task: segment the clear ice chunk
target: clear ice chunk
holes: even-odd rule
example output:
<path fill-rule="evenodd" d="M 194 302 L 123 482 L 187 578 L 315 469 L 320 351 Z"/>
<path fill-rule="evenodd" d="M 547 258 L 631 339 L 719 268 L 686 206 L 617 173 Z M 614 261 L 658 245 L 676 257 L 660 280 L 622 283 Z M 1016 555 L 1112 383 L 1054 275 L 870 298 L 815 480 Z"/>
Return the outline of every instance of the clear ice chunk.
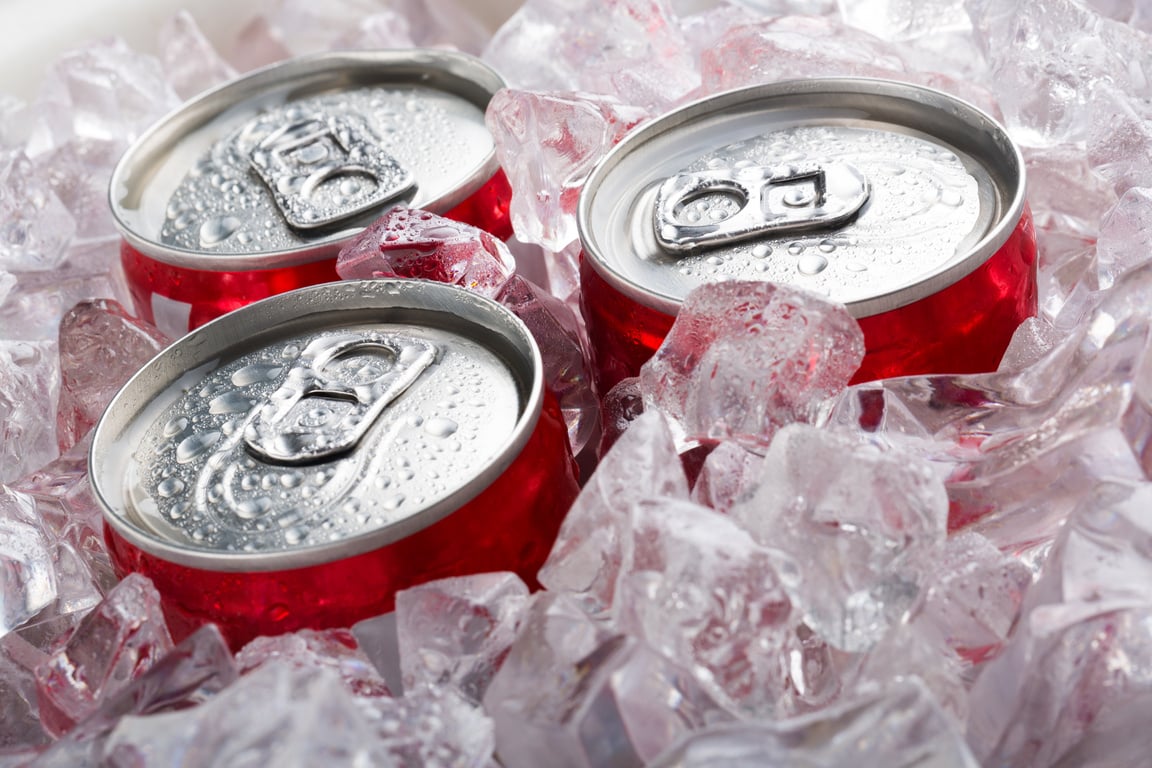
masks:
<path fill-rule="evenodd" d="M 7 341 L 0 339 L 0 483 L 10 483 L 31 471 L 53 460 L 58 454 L 56 434 L 56 405 L 59 389 L 59 363 L 56 341 Z"/>
<path fill-rule="evenodd" d="M 298 669 L 325 668 L 335 671 L 351 694 L 361 697 L 378 697 L 390 695 L 389 687 L 366 655 L 360 650 L 358 641 L 348 629 L 306 630 L 269 637 L 258 637 L 247 644 L 237 653 L 236 660 L 241 673 L 246 674 L 271 662 L 286 663 Z"/>
<path fill-rule="evenodd" d="M 54 562 L 55 542 L 50 532 L 45 529 L 37 514 L 35 500 L 25 494 L 0 485 L 0 638 L 23 625 L 57 598 L 58 580 Z"/>
<path fill-rule="evenodd" d="M 495 34 L 483 54 L 485 61 L 508 77 L 511 88 L 542 91 L 580 91 L 611 95 L 627 103 L 660 112 L 700 85 L 693 56 L 667 0 L 527 0 Z"/>
<path fill-rule="evenodd" d="M 513 188 L 510 210 L 513 226 L 520 241 L 538 244 L 553 252 L 561 251 L 577 240 L 576 209 L 583 182 L 594 165 L 631 128 L 649 116 L 645 110 L 625 104 L 610 96 L 583 93 L 505 89 L 494 96 L 486 112 L 485 121 L 495 140 L 497 154 Z M 528 163 L 522 159 L 530 154 L 533 159 Z"/>
<path fill-rule="evenodd" d="M 105 699 L 123 689 L 174 647 L 161 610 L 159 594 L 148 579 L 137 574 L 130 574 L 110 591 L 104 601 L 82 620 L 71 635 L 36 671 L 41 714 L 46 730 L 56 736 L 62 735 L 97 709 Z"/>
<path fill-rule="evenodd" d="M 903 622 L 917 602 L 946 537 L 948 501 L 944 486 L 928 462 L 896 449 L 886 450 L 856 437 L 798 424 L 780 429 L 769 449 L 751 497 L 733 507 L 731 514 L 760 542 L 785 556 L 784 576 L 807 625 L 836 648 L 855 653 L 866 651 Z"/>
<path fill-rule="evenodd" d="M 777 429 L 792 422 L 816 422 L 847 384 L 863 359 L 864 345 L 861 329 L 844 306 L 799 289 L 765 282 L 732 281 L 700 286 L 688 294 L 669 333 L 653 357 L 640 368 L 640 385 L 647 406 L 659 408 L 677 421 L 687 439 L 734 440 L 751 449 L 764 449 Z"/>
<path fill-rule="evenodd" d="M 51 737 L 44 732 L 40 724 L 34 670 L 44 659 L 44 653 L 33 646 L 16 634 L 7 634 L 0 638 L 0 757 L 22 749 L 43 747 L 51 743 Z"/>
<path fill-rule="evenodd" d="M 763 460 L 761 456 L 746 449 L 736 442 L 726 441 L 716 446 L 707 456 L 692 489 L 692 500 L 699 504 L 726 514 L 745 494 Z"/>
<path fill-rule="evenodd" d="M 547 764 L 589 768 L 609 765 L 640 767 L 694 728 L 735 719 L 710 697 L 690 672 L 636 640 L 590 620 L 567 596 L 551 593 L 536 594 L 524 617 L 521 632 L 484 696 L 485 708 L 495 721 L 496 748 L 501 764 L 509 768 L 533 768 Z"/>
<path fill-rule="evenodd" d="M 180 10 L 170 20 L 160 27 L 158 35 L 158 48 L 166 78 L 181 98 L 189 99 L 203 91 L 237 77 L 237 71 L 223 59 L 201 29 L 192 15 L 187 10 Z"/>
<path fill-rule="evenodd" d="M 57 413 L 57 441 L 61 451 L 67 451 L 93 427 L 114 395 L 127 380 L 169 343 L 169 339 L 157 329 L 133 317 L 115 300 L 90 300 L 73 307 L 61 320 L 59 335 L 59 351 L 62 383 Z"/>
<path fill-rule="evenodd" d="M 438 580 L 399 592 L 396 597 L 397 630 L 404 691 L 411 691 L 419 687 L 451 687 L 475 705 L 479 705 L 491 680 L 503 661 L 515 637 L 520 617 L 528 599 L 528 588 L 516 574 L 498 572 Z"/>
<path fill-rule="evenodd" d="M 630 557 L 630 506 L 643 499 L 656 496 L 688 499 L 689 489 L 668 426 L 660 412 L 653 412 L 639 417 L 603 458 L 567 514 L 552 550 L 537 577 L 546 588 L 576 596 L 591 613 L 603 613 L 610 609 L 614 600 L 617 577 Z"/>
<path fill-rule="evenodd" d="M 0 271 L 17 272 L 55 269 L 63 261 L 76 230 L 76 224 L 71 214 L 52 189 L 47 179 L 38 173 L 21 148 L 1 148 L 0 153 Z"/>

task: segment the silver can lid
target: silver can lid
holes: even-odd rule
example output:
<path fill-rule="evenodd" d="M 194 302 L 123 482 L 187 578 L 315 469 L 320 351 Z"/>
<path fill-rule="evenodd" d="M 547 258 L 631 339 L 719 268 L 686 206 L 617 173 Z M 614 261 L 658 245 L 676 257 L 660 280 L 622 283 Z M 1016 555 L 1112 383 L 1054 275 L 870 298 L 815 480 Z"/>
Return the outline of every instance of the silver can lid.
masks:
<path fill-rule="evenodd" d="M 488 486 L 516 457 L 535 427 L 542 399 L 540 354 L 523 324 L 502 306 L 454 286 L 422 281 L 377 280 L 330 283 L 276 296 L 219 318 L 174 343 L 135 375 L 116 396 L 98 425 L 91 450 L 91 480 L 109 523 L 136 546 L 175 562 L 213 570 L 272 570 L 318 563 L 375 549 L 439 521 Z"/>
<path fill-rule="evenodd" d="M 877 314 L 926 297 L 976 269 L 1008 239 L 1024 211 L 1024 165 L 1018 149 L 992 117 L 944 93 L 908 84 L 869 79 L 814 79 L 740 89 L 695 102 L 656 119 L 631 133 L 595 167 L 582 191 L 577 214 L 585 258 L 605 280 L 638 303 L 674 316 L 687 293 L 701 284 L 729 280 L 762 280 L 800 286 L 845 304 L 857 318 Z"/>
<path fill-rule="evenodd" d="M 238 270 L 283 266 L 325 258 L 389 207 L 398 203 L 445 213 L 478 189 L 498 170 L 494 142 L 484 123 L 484 108 L 503 82 L 496 73 L 474 57 L 441 49 L 317 54 L 272 65 L 200 95 L 161 120 L 128 150 L 114 171 L 110 186 L 110 206 L 123 236 L 137 250 L 165 262 L 197 269 Z"/>

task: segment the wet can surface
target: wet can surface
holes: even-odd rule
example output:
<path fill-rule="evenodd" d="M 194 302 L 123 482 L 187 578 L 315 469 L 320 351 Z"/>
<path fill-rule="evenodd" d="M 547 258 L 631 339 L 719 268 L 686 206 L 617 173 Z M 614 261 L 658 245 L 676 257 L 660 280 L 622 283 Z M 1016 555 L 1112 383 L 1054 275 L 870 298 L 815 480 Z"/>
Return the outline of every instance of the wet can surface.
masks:
<path fill-rule="evenodd" d="M 121 257 L 138 315 L 175 337 L 237 307 L 295 288 L 338 279 L 334 260 L 340 248 L 389 207 L 404 203 L 476 225 L 503 239 L 511 235 L 508 182 L 499 168 L 494 143 L 483 122 L 489 98 L 504 85 L 499 75 L 477 59 L 457 52 L 420 49 L 318 54 L 263 68 L 198 96 L 157 123 L 124 154 L 110 180 L 110 205 L 123 239 Z"/>
<path fill-rule="evenodd" d="M 118 573 L 141 572 L 155 581 L 174 635 L 185 635 L 204 622 L 216 622 L 235 647 L 254 637 L 306 628 L 341 627 L 392 610 L 395 592 L 432 579 L 484 571 L 513 570 L 532 585 L 577 490 L 564 419 L 543 385 L 540 354 L 524 324 L 497 303 L 453 286 L 417 280 L 340 281 L 291 291 L 238 310 L 186 335 L 151 361 L 119 392 L 96 428 L 89 461 L 93 488 L 105 514 L 107 542 Z"/>
<path fill-rule="evenodd" d="M 699 284 L 728 280 L 766 280 L 805 288 L 845 304 L 864 330 L 867 353 L 855 381 L 913 374 L 994 371 L 1017 325 L 1037 311 L 1035 233 L 1026 203 L 1023 159 L 1001 126 L 983 112 L 946 94 L 910 84 L 868 79 L 817 79 L 758 86 L 719 94 L 675 110 L 631 133 L 594 168 L 582 191 L 577 215 L 582 245 L 582 308 L 589 329 L 601 391 L 634 374 L 661 344 L 685 296 Z"/>

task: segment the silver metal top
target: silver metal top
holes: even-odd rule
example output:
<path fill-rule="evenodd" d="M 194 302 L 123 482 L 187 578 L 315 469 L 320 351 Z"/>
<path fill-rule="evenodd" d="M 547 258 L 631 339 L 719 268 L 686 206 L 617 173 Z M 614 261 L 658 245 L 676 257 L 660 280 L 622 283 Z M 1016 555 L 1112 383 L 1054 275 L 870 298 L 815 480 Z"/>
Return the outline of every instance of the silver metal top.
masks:
<path fill-rule="evenodd" d="M 91 477 L 109 523 L 136 546 L 172 561 L 210 570 L 273 570 L 325 562 L 378 548 L 443 518 L 489 485 L 515 458 L 534 429 L 542 398 L 539 353 L 523 325 L 501 306 L 453 286 L 421 281 L 365 281 L 327 284 L 273 297 L 207 324 L 164 351 L 122 388 L 98 425 L 91 453 Z"/>
<path fill-rule="evenodd" d="M 139 251 L 165 262 L 197 269 L 245 270 L 291 265 L 333 256 L 336 250 L 391 205 L 402 203 L 439 212 L 448 211 L 482 186 L 498 168 L 493 141 L 484 124 L 484 109 L 503 81 L 477 58 L 438 49 L 324 54 L 296 59 L 257 71 L 201 95 L 157 123 L 123 156 L 109 185 L 112 211 L 123 236 Z"/>
<path fill-rule="evenodd" d="M 608 282 L 639 303 L 673 315 L 688 292 L 700 284 L 733 279 L 772 281 L 800 286 L 844 303 L 857 318 L 886 311 L 928 296 L 977 268 L 1005 242 L 1025 209 L 1023 160 L 1002 128 L 980 110 L 940 92 L 902 83 L 864 79 L 820 79 L 772 84 L 723 93 L 680 108 L 634 131 L 599 163 L 584 186 L 577 216 L 588 263 Z"/>

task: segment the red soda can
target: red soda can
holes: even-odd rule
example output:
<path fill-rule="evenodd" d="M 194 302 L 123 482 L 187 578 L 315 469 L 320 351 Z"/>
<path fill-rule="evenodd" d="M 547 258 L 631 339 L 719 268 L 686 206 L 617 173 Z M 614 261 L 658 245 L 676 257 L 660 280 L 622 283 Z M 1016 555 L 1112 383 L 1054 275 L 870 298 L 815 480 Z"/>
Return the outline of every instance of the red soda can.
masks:
<path fill-rule="evenodd" d="M 855 382 L 908 374 L 994 371 L 1016 327 L 1037 309 L 1037 253 L 1034 229 L 1025 199 L 1025 167 L 1019 151 L 996 120 L 972 106 L 935 90 L 904 83 L 869 79 L 814 79 L 762 85 L 723 93 L 679 108 L 633 131 L 596 166 L 582 190 L 577 216 L 582 246 L 582 301 L 601 392 L 637 371 L 662 343 L 685 296 L 700 284 L 726 280 L 763 280 L 803 287 L 846 305 L 863 329 L 867 352 Z"/>
<path fill-rule="evenodd" d="M 294 59 L 255 71 L 196 97 L 149 129 L 122 157 L 110 181 L 110 206 L 123 239 L 121 258 L 138 315 L 174 337 L 245 304 L 298 287 L 336 280 L 335 259 L 339 249 L 389 207 L 401 204 L 429 210 L 485 229 L 503 240 L 510 236 L 510 189 L 496 158 L 494 141 L 484 125 L 484 110 L 504 81 L 477 58 L 446 50 L 411 50 L 328 53 Z"/>
<path fill-rule="evenodd" d="M 104 514 L 106 539 L 117 573 L 139 572 L 154 580 L 174 636 L 185 636 L 205 622 L 216 623 L 235 648 L 255 637 L 311 628 L 343 627 L 393 609 L 395 592 L 429 580 L 484 571 L 514 570 L 532 586 L 578 488 L 564 419 L 544 386 L 540 353 L 526 327 L 502 305 L 452 285 L 419 280 L 339 281 L 290 291 L 237 310 L 190 333 L 155 357 L 121 389 L 97 425 L 90 454 L 91 483 Z"/>

